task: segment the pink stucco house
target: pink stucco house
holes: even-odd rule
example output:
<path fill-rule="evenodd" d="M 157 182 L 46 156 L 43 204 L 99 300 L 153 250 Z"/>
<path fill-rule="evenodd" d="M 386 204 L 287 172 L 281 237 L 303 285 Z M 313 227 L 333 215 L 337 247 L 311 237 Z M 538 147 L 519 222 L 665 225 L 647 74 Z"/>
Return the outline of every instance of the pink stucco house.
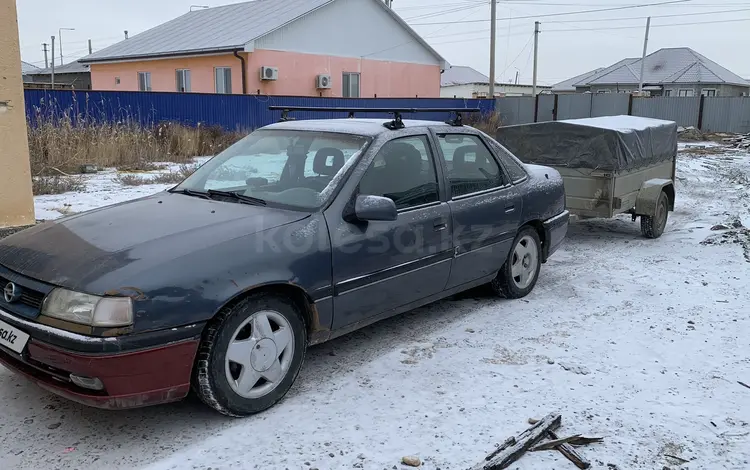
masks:
<path fill-rule="evenodd" d="M 440 73 L 448 66 L 445 60 L 381 0 L 257 0 L 193 11 L 85 57 L 79 61 L 90 65 L 92 90 L 153 91 L 342 97 L 440 97 Z"/>

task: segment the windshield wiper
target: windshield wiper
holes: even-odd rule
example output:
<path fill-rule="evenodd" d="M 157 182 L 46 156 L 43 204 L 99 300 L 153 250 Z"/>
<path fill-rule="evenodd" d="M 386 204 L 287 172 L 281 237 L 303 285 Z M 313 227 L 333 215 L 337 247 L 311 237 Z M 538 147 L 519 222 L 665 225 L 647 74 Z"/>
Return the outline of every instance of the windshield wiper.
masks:
<path fill-rule="evenodd" d="M 195 190 L 187 189 L 171 189 L 167 192 L 182 194 L 190 196 L 203 198 L 206 199 L 210 199 L 210 196 L 205 192 Z"/>
<path fill-rule="evenodd" d="M 240 202 L 249 204 L 265 206 L 268 204 L 265 200 L 258 198 L 241 194 L 236 191 L 225 191 L 209 189 L 207 193 L 209 197 L 214 195 L 219 196 L 227 197 L 235 199 Z"/>

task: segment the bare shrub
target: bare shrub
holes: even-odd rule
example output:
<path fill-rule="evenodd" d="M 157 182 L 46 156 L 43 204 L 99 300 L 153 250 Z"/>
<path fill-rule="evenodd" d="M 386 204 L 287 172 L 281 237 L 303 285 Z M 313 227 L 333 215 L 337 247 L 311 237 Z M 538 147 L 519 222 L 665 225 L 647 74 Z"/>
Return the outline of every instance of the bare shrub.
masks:
<path fill-rule="evenodd" d="M 153 184 L 153 179 L 135 174 L 121 174 L 123 175 L 118 175 L 117 180 L 122 184 L 128 186 L 138 186 L 150 184 Z"/>
<path fill-rule="evenodd" d="M 32 189 L 34 195 L 49 195 L 60 194 L 68 192 L 81 191 L 85 189 L 85 185 L 80 177 L 55 175 L 56 176 L 38 176 L 32 178 Z"/>

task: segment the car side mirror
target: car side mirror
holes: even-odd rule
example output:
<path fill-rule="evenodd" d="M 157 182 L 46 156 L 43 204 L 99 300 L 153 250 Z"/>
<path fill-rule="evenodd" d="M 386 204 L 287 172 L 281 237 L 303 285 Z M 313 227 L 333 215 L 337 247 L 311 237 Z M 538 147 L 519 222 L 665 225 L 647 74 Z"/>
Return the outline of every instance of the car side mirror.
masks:
<path fill-rule="evenodd" d="M 385 197 L 369 195 L 358 195 L 355 202 L 354 213 L 356 219 L 363 221 L 396 221 L 398 214 L 396 206 L 392 199 Z"/>

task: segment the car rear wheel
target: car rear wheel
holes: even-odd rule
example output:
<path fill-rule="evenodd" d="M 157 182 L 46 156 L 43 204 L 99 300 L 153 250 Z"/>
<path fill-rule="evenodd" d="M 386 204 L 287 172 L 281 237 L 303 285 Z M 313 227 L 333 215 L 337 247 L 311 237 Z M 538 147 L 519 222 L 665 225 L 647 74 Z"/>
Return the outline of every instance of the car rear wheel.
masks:
<path fill-rule="evenodd" d="M 525 227 L 520 230 L 515 239 L 507 259 L 495 278 L 489 283 L 494 292 L 500 296 L 510 299 L 515 299 L 524 297 L 532 291 L 536 283 L 541 267 L 541 243 L 537 231 L 532 227 Z"/>
<path fill-rule="evenodd" d="M 662 191 L 658 199 L 654 216 L 641 216 L 641 229 L 642 233 L 645 237 L 654 239 L 660 237 L 664 231 L 667 223 L 669 208 L 669 201 L 666 193 Z"/>
<path fill-rule="evenodd" d="M 207 327 L 200 345 L 194 370 L 193 387 L 203 402 L 223 414 L 236 417 L 247 416 L 268 409 L 284 397 L 296 379 L 302 364 L 307 345 L 305 324 L 297 307 L 290 300 L 267 294 L 254 294 L 230 307 L 223 309 Z"/>

